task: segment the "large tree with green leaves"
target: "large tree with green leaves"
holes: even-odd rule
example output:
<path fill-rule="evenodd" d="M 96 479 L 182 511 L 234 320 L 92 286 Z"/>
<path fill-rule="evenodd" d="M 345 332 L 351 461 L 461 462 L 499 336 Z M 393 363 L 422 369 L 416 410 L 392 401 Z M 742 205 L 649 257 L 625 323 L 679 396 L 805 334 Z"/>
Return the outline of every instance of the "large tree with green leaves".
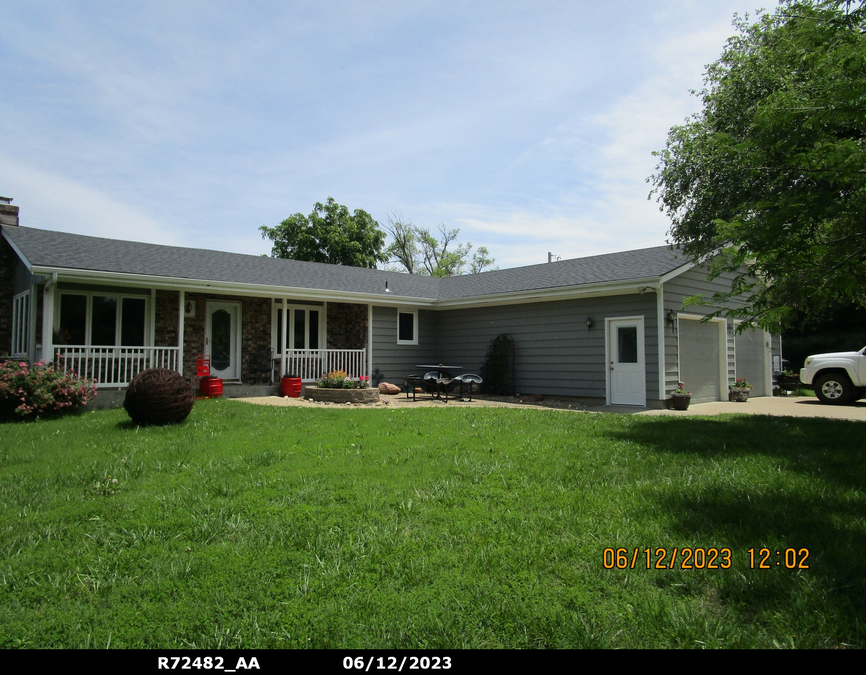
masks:
<path fill-rule="evenodd" d="M 385 234 L 374 219 L 364 211 L 357 208 L 352 215 L 347 208 L 329 197 L 325 204 L 316 203 L 309 217 L 297 212 L 272 229 L 264 225 L 259 228 L 263 237 L 273 242 L 272 253 L 273 257 L 369 268 L 375 268 L 378 263 L 385 263 L 389 259 L 385 252 Z"/>
<path fill-rule="evenodd" d="M 396 214 L 391 214 L 385 227 L 393 241 L 387 250 L 390 260 L 398 265 L 399 270 L 414 274 L 442 277 L 459 275 L 465 272 L 474 273 L 496 270 L 495 259 L 491 258 L 486 247 L 480 246 L 472 253 L 472 243 L 457 243 L 459 229 L 449 229 L 440 224 L 438 237 L 427 228 L 415 225 Z"/>
<path fill-rule="evenodd" d="M 724 309 L 719 313 L 776 330 L 792 309 L 802 316 L 818 316 L 823 307 L 841 302 L 866 307 L 866 43 L 864 2 L 787 1 L 772 14 L 760 14 L 756 22 L 736 21 L 737 35 L 729 39 L 720 59 L 707 68 L 704 88 L 695 94 L 702 98 L 703 110 L 671 130 L 652 181 L 658 200 L 671 219 L 670 238 L 696 259 L 708 259 L 712 276 L 727 274 L 734 278 L 732 291 L 701 299 Z"/>

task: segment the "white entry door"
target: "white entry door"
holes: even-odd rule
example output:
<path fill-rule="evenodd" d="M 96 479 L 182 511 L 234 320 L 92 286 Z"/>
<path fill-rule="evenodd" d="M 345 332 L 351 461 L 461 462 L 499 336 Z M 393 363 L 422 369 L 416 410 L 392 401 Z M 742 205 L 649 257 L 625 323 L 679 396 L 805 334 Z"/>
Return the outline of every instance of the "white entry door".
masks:
<path fill-rule="evenodd" d="M 205 354 L 211 357 L 211 375 L 226 380 L 240 380 L 241 376 L 240 349 L 240 303 L 232 302 L 220 302 L 208 301 L 205 332 Z"/>
<path fill-rule="evenodd" d="M 646 383 L 643 318 L 609 320 L 608 325 L 609 390 L 610 405 L 623 405 L 646 406 Z"/>

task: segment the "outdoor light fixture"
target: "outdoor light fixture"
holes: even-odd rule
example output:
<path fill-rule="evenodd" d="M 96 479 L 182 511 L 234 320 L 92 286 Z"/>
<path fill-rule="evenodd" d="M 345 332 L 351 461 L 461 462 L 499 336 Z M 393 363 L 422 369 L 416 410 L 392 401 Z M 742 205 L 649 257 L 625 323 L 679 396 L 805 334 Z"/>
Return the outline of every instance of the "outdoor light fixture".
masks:
<path fill-rule="evenodd" d="M 667 314 L 667 322 L 673 331 L 676 329 L 677 317 L 678 317 L 677 313 L 673 310 L 669 310 Z"/>
<path fill-rule="evenodd" d="M 592 330 L 594 323 L 593 319 L 589 316 L 587 316 L 586 321 L 587 328 L 590 332 Z"/>

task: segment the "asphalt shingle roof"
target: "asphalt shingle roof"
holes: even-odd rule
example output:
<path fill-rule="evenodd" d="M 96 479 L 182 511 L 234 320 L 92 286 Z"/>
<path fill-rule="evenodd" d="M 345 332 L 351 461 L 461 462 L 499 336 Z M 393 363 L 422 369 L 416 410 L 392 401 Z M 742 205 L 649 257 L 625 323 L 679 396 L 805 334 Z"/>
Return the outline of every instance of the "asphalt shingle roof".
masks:
<path fill-rule="evenodd" d="M 284 289 L 304 289 L 384 295 L 387 281 L 391 297 L 409 299 L 448 300 L 659 277 L 685 264 L 688 260 L 682 253 L 663 246 L 441 279 L 401 273 L 232 253 L 116 240 L 23 227 L 2 226 L 3 232 L 34 267 L 123 273 L 220 283 L 261 285 Z"/>

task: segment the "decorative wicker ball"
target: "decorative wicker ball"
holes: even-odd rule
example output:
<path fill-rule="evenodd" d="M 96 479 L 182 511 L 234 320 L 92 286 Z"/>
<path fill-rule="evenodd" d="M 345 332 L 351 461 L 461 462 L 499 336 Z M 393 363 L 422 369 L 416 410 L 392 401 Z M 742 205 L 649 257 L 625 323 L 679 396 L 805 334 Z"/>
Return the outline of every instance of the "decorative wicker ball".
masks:
<path fill-rule="evenodd" d="M 124 408 L 137 425 L 164 425 L 182 422 L 188 416 L 195 404 L 195 392 L 177 371 L 161 368 L 151 368 L 143 371 L 134 377 L 128 386 L 124 401 Z"/>

